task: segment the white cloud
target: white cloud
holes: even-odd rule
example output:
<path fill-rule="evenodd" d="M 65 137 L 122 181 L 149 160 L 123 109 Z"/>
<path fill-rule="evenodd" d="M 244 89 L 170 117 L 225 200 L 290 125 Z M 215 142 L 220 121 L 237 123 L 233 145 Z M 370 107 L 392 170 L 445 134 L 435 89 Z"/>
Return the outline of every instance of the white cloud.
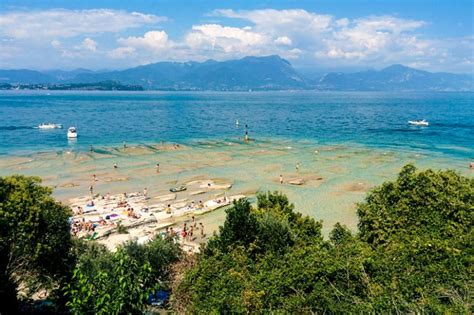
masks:
<path fill-rule="evenodd" d="M 387 16 L 372 16 L 370 17 L 357 19 L 352 22 L 340 23 L 330 35 L 322 39 L 321 43 L 323 48 L 315 51 L 315 55 L 319 58 L 342 59 L 361 61 L 366 60 L 378 60 L 382 61 L 392 59 L 401 52 L 406 56 L 411 56 L 427 54 L 431 51 L 431 45 L 429 41 L 419 39 L 411 33 L 425 24 L 421 21 L 409 20 Z"/>
<path fill-rule="evenodd" d="M 61 57 L 74 58 L 81 58 L 85 57 L 90 56 L 98 52 L 96 47 L 98 46 L 97 42 L 87 36 L 82 42 L 71 47 L 66 47 L 58 40 L 52 40 L 50 43 L 52 47 L 61 52 Z"/>
<path fill-rule="evenodd" d="M 19 39 L 33 39 L 69 37 L 74 37 L 83 34 L 91 34 L 113 32 L 119 32 L 131 28 L 147 25 L 151 25 L 166 20 L 166 18 L 154 15 L 141 13 L 107 9 L 77 10 L 53 9 L 52 10 L 36 11 L 17 11 L 0 14 L 0 36 Z"/>
<path fill-rule="evenodd" d="M 277 37 L 274 42 L 277 44 L 282 45 L 288 45 L 288 46 L 292 44 L 292 42 L 290 38 L 286 36 L 279 36 L 281 37 Z"/>
<path fill-rule="evenodd" d="M 55 39 L 56 40 L 52 40 L 51 42 L 51 46 L 52 46 L 57 49 L 61 48 L 61 43 L 60 41 Z"/>
<path fill-rule="evenodd" d="M 121 45 L 125 47 L 143 48 L 151 50 L 161 50 L 169 48 L 170 44 L 167 33 L 164 31 L 150 31 L 145 33 L 143 37 L 137 37 L 119 38 L 117 42 Z"/>
<path fill-rule="evenodd" d="M 259 51 L 269 40 L 265 35 L 255 32 L 248 28 L 229 27 L 216 24 L 207 24 L 203 25 L 194 25 L 191 31 L 187 35 L 184 42 L 192 49 L 199 49 L 212 51 L 223 52 L 230 54 L 254 54 L 259 52 Z"/>
<path fill-rule="evenodd" d="M 316 14 L 302 9 L 282 10 L 267 9 L 259 10 L 247 10 L 237 11 L 225 9 L 223 10 L 215 10 L 214 15 L 222 16 L 230 18 L 237 18 L 247 20 L 253 22 L 256 26 L 256 30 L 272 34 L 284 34 L 286 31 L 290 33 L 305 33 L 309 35 L 307 32 L 322 32 L 330 30 L 333 19 L 331 15 Z"/>
<path fill-rule="evenodd" d="M 423 21 L 406 19 L 392 16 L 369 16 L 351 20 L 345 17 L 337 18 L 331 15 L 319 14 L 300 9 L 286 10 L 276 10 L 272 9 L 235 11 L 226 9 L 212 11 L 212 15 L 232 19 L 239 19 L 253 23 L 252 32 L 270 39 L 274 44 L 261 51 L 265 53 L 272 51 L 288 58 L 306 58 L 305 63 L 311 62 L 351 64 L 349 63 L 379 65 L 394 62 L 414 62 L 424 58 L 433 58 L 440 53 L 439 44 L 432 40 L 424 39 L 415 33 L 427 23 Z"/>
<path fill-rule="evenodd" d="M 165 60 L 174 60 L 178 61 L 214 59 L 221 60 L 243 57 L 249 55 L 265 55 L 276 54 L 289 59 L 296 65 L 351 66 L 356 65 L 379 67 L 394 63 L 420 66 L 428 70 L 448 70 L 456 67 L 460 71 L 473 65 L 474 37 L 454 38 L 429 38 L 424 33 L 427 22 L 388 15 L 351 18 L 318 13 L 300 9 L 282 10 L 267 9 L 261 10 L 216 10 L 212 12 L 213 23 L 195 24 L 176 37 L 171 39 L 166 29 L 156 30 L 156 24 L 167 19 L 156 15 L 107 9 L 79 10 L 52 9 L 40 11 L 16 11 L 0 13 L 0 66 L 15 67 L 25 67 L 35 62 L 46 68 L 49 61 L 52 67 L 57 67 L 55 63 L 71 64 L 81 62 L 75 66 L 90 67 L 123 67 Z M 128 31 L 133 28 L 135 33 L 132 37 Z"/>
<path fill-rule="evenodd" d="M 86 50 L 88 50 L 92 52 L 95 52 L 97 49 L 97 43 L 93 40 L 90 38 L 88 37 L 84 39 L 80 47 Z"/>

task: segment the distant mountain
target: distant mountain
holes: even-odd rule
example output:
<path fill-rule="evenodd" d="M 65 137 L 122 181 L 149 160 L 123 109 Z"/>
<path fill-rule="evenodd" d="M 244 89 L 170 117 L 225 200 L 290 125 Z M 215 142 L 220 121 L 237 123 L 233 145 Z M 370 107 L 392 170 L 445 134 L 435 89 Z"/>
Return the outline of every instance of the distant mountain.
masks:
<path fill-rule="evenodd" d="M 163 62 L 145 65 L 121 71 L 115 71 L 96 74 L 79 74 L 71 82 L 90 82 L 110 80 L 118 81 L 124 84 L 139 84 L 148 89 L 185 90 L 266 90 L 297 89 L 309 88 L 306 80 L 296 72 L 289 62 L 277 56 L 269 56 L 267 57 L 246 57 L 242 59 L 219 62 L 211 60 L 202 63 L 194 62 L 179 63 L 173 62 Z"/>
<path fill-rule="evenodd" d="M 0 84 L 40 84 L 59 83 L 66 80 L 70 80 L 76 77 L 77 75 L 85 73 L 94 73 L 94 71 L 79 68 L 74 70 L 67 71 L 63 70 L 48 70 L 43 72 L 31 70 L 24 69 L 14 70 L 0 70 Z"/>
<path fill-rule="evenodd" d="M 48 83 L 52 83 L 56 81 L 55 78 L 47 74 L 38 71 L 22 69 L 17 70 L 0 70 L 0 83 L 11 84 L 21 84 L 21 83 L 25 84 Z"/>
<path fill-rule="evenodd" d="M 62 81 L 74 79 L 77 75 L 86 73 L 90 74 L 95 72 L 91 70 L 80 68 L 68 71 L 62 70 L 52 70 L 44 71 L 43 73 L 48 75 L 54 78 L 56 82 L 60 82 Z"/>
<path fill-rule="evenodd" d="M 351 73 L 329 73 L 322 77 L 316 84 L 316 89 L 327 90 L 364 91 L 464 91 L 473 91 L 473 78 L 467 75 L 444 73 L 433 73 L 412 68 L 401 65 L 393 65 L 378 71 L 373 70 Z"/>
<path fill-rule="evenodd" d="M 247 57 L 238 60 L 218 61 L 210 60 L 203 62 L 162 62 L 145 65 L 118 71 L 108 71 L 96 72 L 85 69 L 78 69 L 69 71 L 53 70 L 43 72 L 28 70 L 0 70 L 0 83 L 6 86 L 44 84 L 52 86 L 56 84 L 88 84 L 108 81 L 133 87 L 140 86 L 145 89 L 158 90 L 207 90 L 230 91 L 306 89 L 355 91 L 474 91 L 472 76 L 446 73 L 432 73 L 411 68 L 401 65 L 393 65 L 378 71 L 373 70 L 348 73 L 328 73 L 317 79 L 308 79 L 297 72 L 289 62 L 277 56 Z"/>

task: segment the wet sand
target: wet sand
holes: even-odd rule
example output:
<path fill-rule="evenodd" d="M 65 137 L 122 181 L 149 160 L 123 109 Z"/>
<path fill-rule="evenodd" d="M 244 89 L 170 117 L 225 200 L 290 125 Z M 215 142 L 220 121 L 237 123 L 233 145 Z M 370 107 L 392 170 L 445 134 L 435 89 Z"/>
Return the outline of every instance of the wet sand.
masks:
<path fill-rule="evenodd" d="M 151 198 L 170 194 L 169 188 L 182 184 L 188 184 L 188 190 L 176 194 L 175 200 L 208 200 L 221 195 L 243 194 L 252 198 L 256 192 L 278 190 L 288 195 L 298 211 L 323 221 L 324 233 L 328 232 L 336 222 L 340 222 L 355 230 L 357 226 L 356 203 L 362 201 L 371 188 L 387 180 L 395 179 L 401 167 L 408 163 L 414 163 L 418 168 L 453 169 L 464 175 L 473 176 L 474 172 L 467 167 L 470 161 L 437 155 L 422 151 L 408 151 L 368 148 L 361 146 L 337 145 L 321 145 L 307 141 L 295 142 L 278 140 L 244 143 L 237 141 L 202 141 L 185 145 L 181 144 L 131 145 L 125 147 L 95 147 L 93 151 L 79 152 L 71 150 L 38 153 L 26 156 L 0 156 L 0 176 L 18 174 L 41 176 L 45 184 L 54 187 L 54 197 L 67 204 L 71 198 L 89 194 L 89 185 L 94 185 L 94 192 L 105 195 L 141 191 L 146 187 Z M 208 234 L 222 224 L 226 216 L 223 208 L 200 216 L 199 220 L 204 223 Z M 206 188 L 206 181 L 213 181 L 216 186 L 211 189 Z M 279 181 L 279 175 L 283 176 L 283 185 Z M 159 174 L 156 168 L 156 163 L 160 163 Z M 93 182 L 93 174 L 98 178 Z M 295 168 L 300 163 L 299 171 Z"/>

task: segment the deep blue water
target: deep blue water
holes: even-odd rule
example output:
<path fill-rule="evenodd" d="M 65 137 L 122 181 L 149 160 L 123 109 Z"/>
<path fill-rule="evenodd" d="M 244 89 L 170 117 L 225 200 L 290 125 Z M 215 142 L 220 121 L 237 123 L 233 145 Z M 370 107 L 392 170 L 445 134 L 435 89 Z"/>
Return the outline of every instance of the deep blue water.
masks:
<path fill-rule="evenodd" d="M 87 149 L 91 144 L 110 146 L 126 143 L 155 143 L 161 140 L 186 143 L 202 139 L 230 139 L 243 136 L 243 126 L 248 123 L 250 136 L 257 139 L 283 139 L 308 140 L 320 143 L 355 143 L 376 147 L 395 147 L 408 150 L 419 149 L 465 158 L 474 158 L 474 93 L 423 93 L 325 92 L 257 92 L 248 93 L 188 92 L 61 92 L 5 91 L 0 93 L 0 154 L 14 154 L 61 149 L 72 145 L 79 149 Z M 40 130 L 32 128 L 43 122 L 62 123 L 66 129 Z M 67 126 L 77 126 L 79 135 L 77 143 L 70 144 L 66 137 Z M 424 118 L 430 122 L 430 127 L 412 127 L 407 124 L 408 120 Z M 240 128 L 236 128 L 235 120 L 240 120 Z"/>

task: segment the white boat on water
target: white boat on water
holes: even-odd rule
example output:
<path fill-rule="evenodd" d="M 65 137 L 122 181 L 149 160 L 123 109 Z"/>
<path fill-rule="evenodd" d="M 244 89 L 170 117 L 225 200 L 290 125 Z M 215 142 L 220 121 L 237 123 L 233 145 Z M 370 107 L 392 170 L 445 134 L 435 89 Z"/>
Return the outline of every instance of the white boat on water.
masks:
<path fill-rule="evenodd" d="M 407 122 L 411 125 L 422 126 L 428 126 L 429 124 L 424 118 L 423 120 L 409 121 Z"/>
<path fill-rule="evenodd" d="M 70 127 L 69 129 L 68 127 L 67 137 L 70 138 L 77 138 L 78 134 L 77 136 L 77 131 L 75 127 Z"/>
<path fill-rule="evenodd" d="M 45 123 L 41 124 L 36 127 L 39 129 L 59 129 L 63 128 L 62 124 Z"/>

